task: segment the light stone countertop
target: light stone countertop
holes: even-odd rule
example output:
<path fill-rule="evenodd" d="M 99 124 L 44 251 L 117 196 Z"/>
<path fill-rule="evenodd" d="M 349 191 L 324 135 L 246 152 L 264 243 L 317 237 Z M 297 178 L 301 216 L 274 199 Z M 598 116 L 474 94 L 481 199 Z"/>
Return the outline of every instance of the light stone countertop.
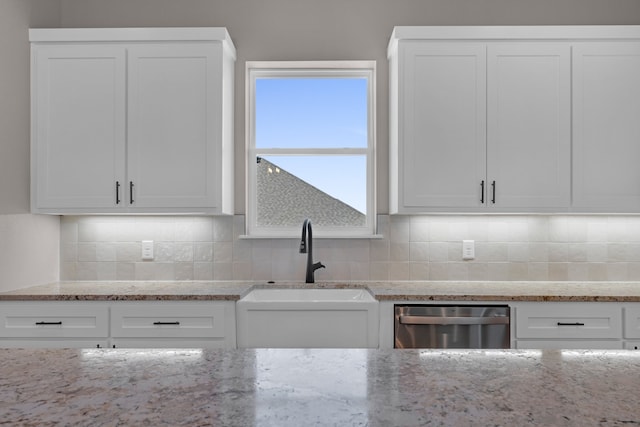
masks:
<path fill-rule="evenodd" d="M 88 301 L 133 300 L 220 300 L 235 301 L 240 299 L 255 287 L 296 287 L 341 288 L 352 287 L 369 289 L 378 301 L 537 301 L 610 302 L 640 302 L 640 282 L 564 282 L 532 281 L 528 282 L 508 281 L 499 282 L 425 281 L 400 281 L 378 282 L 369 281 L 339 282 L 321 282 L 313 284 L 306 284 L 301 282 L 227 281 L 164 281 L 152 282 L 134 281 L 106 282 L 100 281 L 87 281 L 54 283 L 7 292 L 0 294 L 0 301 L 16 301 L 20 300 L 39 301 L 60 301 L 81 300 Z"/>
<path fill-rule="evenodd" d="M 160 350 L 0 349 L 0 412 L 2 425 L 137 426 L 310 426 L 532 426 L 577 427 L 639 425 L 640 352 L 625 351 L 527 350 L 362 350 L 358 349 Z"/>

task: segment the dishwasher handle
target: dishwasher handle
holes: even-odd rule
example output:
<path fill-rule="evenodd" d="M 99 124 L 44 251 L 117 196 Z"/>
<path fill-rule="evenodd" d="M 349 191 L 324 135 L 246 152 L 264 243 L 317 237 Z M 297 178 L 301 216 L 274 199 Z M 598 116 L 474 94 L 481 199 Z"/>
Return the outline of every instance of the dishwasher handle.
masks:
<path fill-rule="evenodd" d="M 488 317 L 449 317 L 427 316 L 418 316 L 404 315 L 399 317 L 400 324 L 409 325 L 490 325 L 509 324 L 510 320 L 508 316 Z"/>

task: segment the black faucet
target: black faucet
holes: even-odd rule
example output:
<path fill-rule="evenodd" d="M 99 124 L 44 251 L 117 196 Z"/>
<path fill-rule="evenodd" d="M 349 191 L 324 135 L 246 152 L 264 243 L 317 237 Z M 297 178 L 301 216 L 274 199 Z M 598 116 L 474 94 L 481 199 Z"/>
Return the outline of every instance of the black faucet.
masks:
<path fill-rule="evenodd" d="M 312 246 L 313 248 L 312 229 L 311 222 L 309 219 L 305 219 L 303 223 L 302 230 L 302 234 L 300 248 L 300 253 L 307 253 L 306 282 L 307 283 L 314 283 L 314 271 L 320 268 L 326 268 L 321 262 L 313 263 Z"/>

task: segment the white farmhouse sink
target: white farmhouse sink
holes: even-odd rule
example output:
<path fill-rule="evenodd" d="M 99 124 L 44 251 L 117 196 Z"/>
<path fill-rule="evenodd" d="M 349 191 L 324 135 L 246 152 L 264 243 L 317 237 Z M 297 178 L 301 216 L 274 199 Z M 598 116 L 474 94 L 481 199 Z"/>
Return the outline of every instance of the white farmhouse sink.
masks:
<path fill-rule="evenodd" d="M 366 289 L 270 288 L 261 288 L 253 290 L 236 303 L 237 327 L 237 344 L 239 348 L 378 348 L 378 303 Z"/>
<path fill-rule="evenodd" d="M 309 302 L 332 301 L 336 302 L 347 301 L 375 301 L 372 295 L 365 289 L 335 289 L 299 288 L 270 288 L 265 289 L 256 289 L 247 294 L 241 301 L 249 301 L 258 302 L 262 301 L 279 302 L 290 302 L 294 301 L 303 302 Z"/>

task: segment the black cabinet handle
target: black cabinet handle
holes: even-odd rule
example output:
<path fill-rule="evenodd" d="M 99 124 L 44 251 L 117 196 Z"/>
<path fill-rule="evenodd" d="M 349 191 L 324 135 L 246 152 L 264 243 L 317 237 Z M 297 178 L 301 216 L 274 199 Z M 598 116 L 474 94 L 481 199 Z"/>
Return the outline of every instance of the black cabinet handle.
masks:
<path fill-rule="evenodd" d="M 492 204 L 495 204 L 496 192 L 496 181 L 494 180 L 491 185 L 492 185 L 492 201 L 491 199 Z"/>
<path fill-rule="evenodd" d="M 119 181 L 116 181 L 116 205 L 120 204 L 120 185 Z"/>
<path fill-rule="evenodd" d="M 585 326 L 585 324 L 581 322 L 575 322 L 571 323 L 563 322 L 557 322 L 557 325 L 560 326 Z"/>
<path fill-rule="evenodd" d="M 133 193 L 134 185 L 132 181 L 130 181 L 129 190 L 130 200 L 130 204 L 133 204 L 134 202 L 134 198 Z"/>
<path fill-rule="evenodd" d="M 153 325 L 180 325 L 180 323 L 179 321 L 171 322 L 166 322 L 156 321 L 158 322 L 154 322 Z"/>
<path fill-rule="evenodd" d="M 49 322 L 42 321 L 34 323 L 37 325 L 62 325 L 62 321 L 53 322 Z"/>
<path fill-rule="evenodd" d="M 482 180 L 480 186 L 481 184 L 481 198 L 480 200 L 481 204 L 482 204 L 486 203 L 484 202 L 485 182 L 486 181 Z"/>

